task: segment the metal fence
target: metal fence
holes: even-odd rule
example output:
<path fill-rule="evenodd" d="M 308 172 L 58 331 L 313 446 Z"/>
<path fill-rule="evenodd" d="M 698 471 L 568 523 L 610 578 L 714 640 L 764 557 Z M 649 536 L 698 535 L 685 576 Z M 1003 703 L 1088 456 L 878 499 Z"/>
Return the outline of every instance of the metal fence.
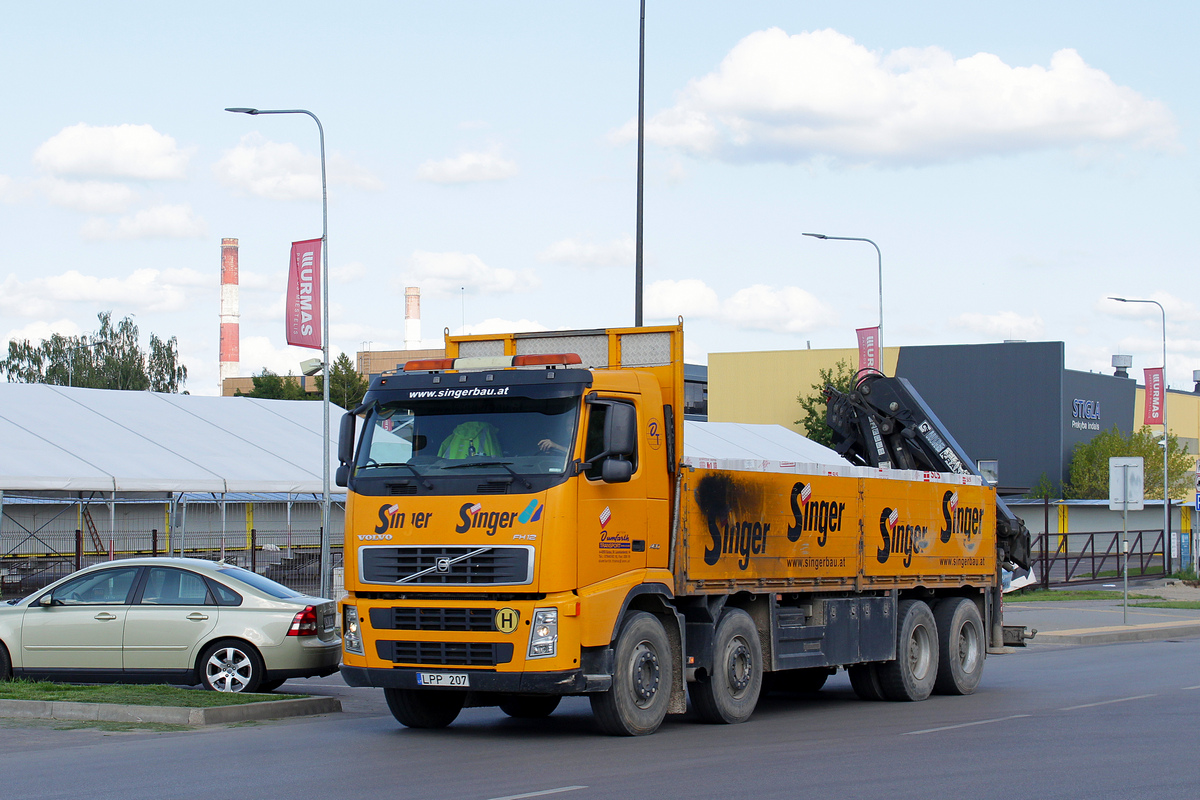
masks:
<path fill-rule="evenodd" d="M 157 555 L 218 560 L 244 567 L 305 594 L 318 595 L 320 590 L 320 527 L 300 529 L 252 529 L 245 531 L 197 530 L 171 536 L 159 529 L 100 531 L 45 529 L 34 531 L 5 529 L 0 536 L 0 599 L 25 596 L 83 567 L 104 561 Z M 337 573 L 342 564 L 342 534 L 337 532 L 330 544 L 331 570 Z"/>
<path fill-rule="evenodd" d="M 1162 529 L 1150 530 L 1056 534 L 1037 534 L 1033 543 L 1033 554 L 1043 587 L 1115 581 L 1123 575 L 1124 564 L 1121 551 L 1122 536 L 1129 542 L 1129 577 L 1165 577 L 1164 541 Z"/>

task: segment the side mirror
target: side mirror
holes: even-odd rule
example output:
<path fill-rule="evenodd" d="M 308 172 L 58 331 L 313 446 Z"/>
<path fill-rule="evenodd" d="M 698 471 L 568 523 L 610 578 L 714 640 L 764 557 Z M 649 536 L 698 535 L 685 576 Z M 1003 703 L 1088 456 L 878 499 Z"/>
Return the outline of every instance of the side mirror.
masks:
<path fill-rule="evenodd" d="M 609 408 L 605 421 L 604 438 L 604 455 L 630 455 L 635 451 L 636 431 L 636 413 L 634 407 L 625 403 L 613 403 Z"/>
<path fill-rule="evenodd" d="M 41 596 L 35 601 L 34 605 L 45 608 L 50 608 L 53 604 L 52 592 L 47 592 Z"/>
<path fill-rule="evenodd" d="M 342 487 L 347 487 L 350 468 L 350 464 L 342 463 L 337 469 L 335 473 L 335 485 Z"/>
<path fill-rule="evenodd" d="M 356 418 L 353 412 L 347 412 L 342 418 L 339 431 L 338 450 L 338 460 L 343 464 L 350 464 L 353 460 Z M 339 482 L 339 485 L 344 486 L 347 484 Z"/>
<path fill-rule="evenodd" d="M 619 460 L 612 458 L 605 459 L 601 466 L 601 478 L 606 483 L 622 483 L 630 481 L 633 470 L 633 466 L 632 462 Z"/>

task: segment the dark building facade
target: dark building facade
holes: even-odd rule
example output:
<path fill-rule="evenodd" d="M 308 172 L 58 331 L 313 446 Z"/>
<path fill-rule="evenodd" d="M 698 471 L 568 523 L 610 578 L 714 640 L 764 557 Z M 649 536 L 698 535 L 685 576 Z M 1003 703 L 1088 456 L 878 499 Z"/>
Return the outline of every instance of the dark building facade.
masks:
<path fill-rule="evenodd" d="M 1012 342 L 972 345 L 905 346 L 898 349 L 895 374 L 909 380 L 973 460 L 996 459 L 999 463 L 999 484 L 1002 490 L 1024 491 L 1036 484 L 1043 473 L 1057 486 L 1067 478 L 1073 447 L 1114 426 L 1128 435 L 1134 418 L 1136 385 L 1133 379 L 1065 369 L 1065 345 L 1061 342 Z"/>

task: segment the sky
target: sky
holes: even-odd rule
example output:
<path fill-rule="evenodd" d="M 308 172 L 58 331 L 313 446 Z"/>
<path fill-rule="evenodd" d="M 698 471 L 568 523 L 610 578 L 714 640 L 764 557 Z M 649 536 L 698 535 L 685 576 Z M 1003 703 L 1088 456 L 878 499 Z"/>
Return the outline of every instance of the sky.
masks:
<path fill-rule="evenodd" d="M 20 4 L 6 10 L 0 49 L 0 231 L 6 256 L 0 270 L 0 333 L 8 340 L 94 332 L 99 311 L 133 317 L 144 336 L 176 337 L 192 394 L 218 394 L 220 241 L 240 239 L 241 375 L 294 372 L 315 352 L 285 345 L 283 317 L 289 243 L 322 235 L 318 131 L 308 116 L 229 114 L 223 108 L 311 109 L 324 125 L 329 188 L 330 342 L 333 354 L 404 347 L 404 288 L 421 288 L 423 347 L 441 347 L 442 334 L 633 325 L 639 3 L 634 0 L 171 4 L 116 2 Z M 644 322 L 665 325 L 684 317 L 686 360 L 704 364 L 709 352 L 855 347 L 855 329 L 879 322 L 879 260 L 870 243 L 804 238 L 803 232 L 872 239 L 881 250 L 885 346 L 1061 339 L 1069 368 L 1110 373 L 1113 353 L 1133 355 L 1133 374 L 1162 365 L 1163 319 L 1154 304 L 1117 304 L 1109 296 L 1156 300 L 1165 308 L 1168 384 L 1190 392 L 1200 361 L 1200 313 L 1193 295 L 1200 242 L 1200 122 L 1194 42 L 1200 11 L 1196 3 L 1012 2 L 1006 4 L 648 0 L 646 15 L 644 234 Z"/>

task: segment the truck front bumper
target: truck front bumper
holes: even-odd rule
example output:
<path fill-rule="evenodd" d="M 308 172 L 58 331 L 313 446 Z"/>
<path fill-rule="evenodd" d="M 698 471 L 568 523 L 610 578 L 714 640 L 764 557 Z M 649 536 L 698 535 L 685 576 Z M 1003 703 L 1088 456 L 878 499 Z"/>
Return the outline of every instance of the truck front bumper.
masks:
<path fill-rule="evenodd" d="M 467 691 L 529 694 L 570 695 L 606 691 L 611 685 L 611 676 L 607 674 L 587 674 L 580 670 L 547 673 L 527 672 L 500 673 L 471 670 L 394 668 L 385 669 L 356 667 L 343 664 L 339 669 L 346 684 L 353 687 L 364 687 L 445 690 L 441 687 L 424 686 L 418 683 L 417 673 L 442 672 L 468 673 L 470 682 Z"/>

